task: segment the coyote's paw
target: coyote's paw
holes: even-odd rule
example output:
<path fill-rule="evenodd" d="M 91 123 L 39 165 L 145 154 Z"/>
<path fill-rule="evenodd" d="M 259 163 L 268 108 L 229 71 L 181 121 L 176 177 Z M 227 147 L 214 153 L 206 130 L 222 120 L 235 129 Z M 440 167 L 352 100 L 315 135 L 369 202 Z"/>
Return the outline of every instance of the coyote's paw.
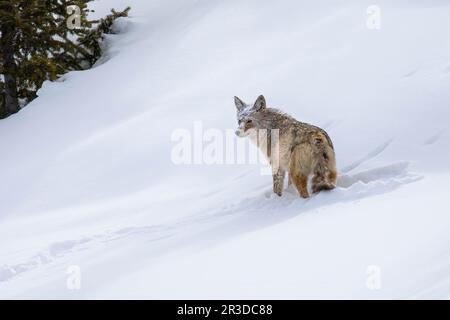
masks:
<path fill-rule="evenodd" d="M 309 198 L 309 193 L 306 191 L 301 190 L 303 191 L 299 192 L 299 193 L 301 197 L 302 198 L 306 199 Z"/>
<path fill-rule="evenodd" d="M 276 190 L 278 191 L 274 191 L 274 193 L 280 197 L 282 196 L 282 191 Z"/>

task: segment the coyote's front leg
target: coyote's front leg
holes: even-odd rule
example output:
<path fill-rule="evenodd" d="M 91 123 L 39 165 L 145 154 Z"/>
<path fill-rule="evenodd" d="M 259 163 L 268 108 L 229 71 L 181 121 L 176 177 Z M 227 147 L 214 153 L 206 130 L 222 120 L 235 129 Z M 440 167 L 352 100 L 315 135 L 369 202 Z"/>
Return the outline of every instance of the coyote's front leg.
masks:
<path fill-rule="evenodd" d="M 283 188 L 284 183 L 285 171 L 279 168 L 277 172 L 273 174 L 273 190 L 278 196 L 282 196 Z"/>

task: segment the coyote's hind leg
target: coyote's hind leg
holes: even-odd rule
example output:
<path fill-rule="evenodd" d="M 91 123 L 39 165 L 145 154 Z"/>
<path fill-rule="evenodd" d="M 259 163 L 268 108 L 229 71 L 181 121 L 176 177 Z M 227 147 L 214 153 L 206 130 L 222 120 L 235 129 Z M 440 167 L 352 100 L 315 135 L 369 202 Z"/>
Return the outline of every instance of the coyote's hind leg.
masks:
<path fill-rule="evenodd" d="M 290 175 L 295 186 L 299 193 L 302 198 L 308 198 L 309 194 L 307 186 L 308 184 L 308 178 L 311 172 L 312 163 L 312 150 L 310 144 L 304 143 L 296 146 L 293 150 L 290 161 Z"/>
<path fill-rule="evenodd" d="M 292 176 L 293 183 L 294 183 L 299 193 L 302 198 L 307 198 L 309 197 L 309 193 L 307 187 L 307 185 L 308 177 L 302 174 L 298 173 L 294 173 Z"/>

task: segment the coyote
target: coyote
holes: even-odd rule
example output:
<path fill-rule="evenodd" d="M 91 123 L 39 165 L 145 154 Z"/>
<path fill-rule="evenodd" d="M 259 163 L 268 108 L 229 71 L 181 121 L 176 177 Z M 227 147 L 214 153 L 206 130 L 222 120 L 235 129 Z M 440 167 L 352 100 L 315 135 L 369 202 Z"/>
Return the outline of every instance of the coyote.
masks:
<path fill-rule="evenodd" d="M 314 194 L 322 190 L 330 190 L 335 188 L 337 175 L 334 149 L 331 139 L 323 129 L 309 124 L 300 122 L 288 115 L 274 108 L 267 108 L 265 98 L 261 94 L 253 105 L 248 105 L 235 96 L 235 103 L 237 110 L 238 128 L 235 134 L 240 137 L 249 137 L 261 150 L 267 158 L 272 167 L 273 177 L 273 190 L 278 196 L 282 196 L 285 173 L 288 172 L 289 184 L 293 183 L 302 198 L 309 198 L 308 179 L 311 175 L 311 189 Z M 278 132 L 274 140 L 272 132 Z M 278 154 L 272 154 L 275 149 Z"/>

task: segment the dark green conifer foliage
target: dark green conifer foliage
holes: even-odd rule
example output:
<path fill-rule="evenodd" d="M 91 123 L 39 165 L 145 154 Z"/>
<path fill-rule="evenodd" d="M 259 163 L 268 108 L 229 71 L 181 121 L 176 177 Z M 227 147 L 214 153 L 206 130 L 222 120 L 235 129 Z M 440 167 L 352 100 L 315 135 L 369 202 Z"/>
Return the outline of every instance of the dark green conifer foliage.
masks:
<path fill-rule="evenodd" d="M 92 67 L 102 53 L 101 41 L 104 34 L 111 33 L 111 28 L 116 18 L 127 17 L 130 7 L 120 12 L 113 11 L 103 19 L 90 21 L 88 19 L 89 10 L 87 4 L 94 0 L 0 0 L 0 119 L 17 112 L 25 105 L 35 98 L 37 91 L 45 80 L 55 80 L 64 73 L 74 70 L 82 70 Z M 80 22 L 79 27 L 67 22 L 70 18 Z M 68 11 L 68 7 L 73 9 Z M 75 11 L 75 7 L 80 9 Z"/>

